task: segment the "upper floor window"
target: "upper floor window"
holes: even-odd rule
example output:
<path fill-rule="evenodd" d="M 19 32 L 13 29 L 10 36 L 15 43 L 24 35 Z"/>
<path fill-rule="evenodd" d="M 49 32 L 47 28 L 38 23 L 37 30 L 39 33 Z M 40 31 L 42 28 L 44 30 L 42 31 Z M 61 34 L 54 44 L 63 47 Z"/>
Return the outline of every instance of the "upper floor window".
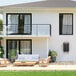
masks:
<path fill-rule="evenodd" d="M 21 34 L 22 36 L 22 34 L 25 35 L 23 34 L 27 35 L 31 35 L 32 33 L 32 14 L 30 13 L 7 13 L 6 16 L 6 22 L 7 26 L 8 30 L 7 28 L 7 33 L 13 35 Z"/>
<path fill-rule="evenodd" d="M 59 34 L 62 35 L 72 35 L 73 33 L 73 14 L 71 13 L 60 13 L 59 16 Z"/>

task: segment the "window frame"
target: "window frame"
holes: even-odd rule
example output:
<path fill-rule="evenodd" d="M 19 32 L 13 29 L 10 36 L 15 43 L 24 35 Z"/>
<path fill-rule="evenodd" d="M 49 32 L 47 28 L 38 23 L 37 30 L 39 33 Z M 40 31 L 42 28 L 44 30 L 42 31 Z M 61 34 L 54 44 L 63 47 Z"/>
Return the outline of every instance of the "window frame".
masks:
<path fill-rule="evenodd" d="M 13 35 L 32 35 L 32 13 L 6 13 L 6 26 L 8 26 L 8 16 L 11 15 L 19 15 L 17 16 L 24 15 L 29 15 L 30 17 L 30 33 L 25 33 L 21 34 L 23 33 L 19 34 L 18 33 L 16 34 L 10 34 Z M 18 16 L 18 26 L 19 24 L 19 20 L 20 18 Z"/>
<path fill-rule="evenodd" d="M 20 45 L 20 41 L 30 41 L 30 45 L 31 53 L 29 54 L 32 54 L 32 39 L 6 39 L 6 58 L 8 58 L 8 41 L 17 41 L 19 43 L 16 45 L 20 46 L 18 47 L 19 53 L 17 54 L 21 54 L 21 52 L 20 47 L 21 49 Z"/>
<path fill-rule="evenodd" d="M 59 35 L 73 35 L 73 13 L 59 13 Z M 60 22 L 60 15 L 72 15 L 72 33 L 70 34 L 66 33 L 68 34 L 65 34 L 61 33 L 60 27 L 61 29 Z"/>

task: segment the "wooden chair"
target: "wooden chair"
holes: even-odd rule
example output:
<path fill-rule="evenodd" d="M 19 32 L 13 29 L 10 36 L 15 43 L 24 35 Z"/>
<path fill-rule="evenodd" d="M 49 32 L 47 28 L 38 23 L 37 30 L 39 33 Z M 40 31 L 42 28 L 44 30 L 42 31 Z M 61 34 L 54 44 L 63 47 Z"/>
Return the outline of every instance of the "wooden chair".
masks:
<path fill-rule="evenodd" d="M 50 55 L 48 58 L 44 59 L 40 59 L 39 62 L 39 66 L 42 67 L 47 67 L 49 64 L 51 60 L 51 59 Z"/>
<path fill-rule="evenodd" d="M 6 59 L 0 59 L 0 67 L 6 67 L 10 62 Z"/>

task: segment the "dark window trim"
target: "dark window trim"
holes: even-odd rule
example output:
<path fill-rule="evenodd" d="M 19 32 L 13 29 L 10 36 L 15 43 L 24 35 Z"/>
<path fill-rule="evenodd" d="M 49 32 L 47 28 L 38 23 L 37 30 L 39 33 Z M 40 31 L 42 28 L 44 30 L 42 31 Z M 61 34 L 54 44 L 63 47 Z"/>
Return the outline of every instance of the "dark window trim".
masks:
<path fill-rule="evenodd" d="M 21 54 L 20 49 L 20 43 L 21 45 L 20 40 L 18 40 L 19 42 L 18 41 L 19 45 L 18 48 L 19 46 L 19 54 Z"/>
<path fill-rule="evenodd" d="M 73 35 L 73 13 L 63 13 L 59 13 L 59 16 L 61 15 L 60 14 L 65 15 L 63 14 L 68 15 L 72 15 L 72 34 L 60 34 L 60 17 L 59 19 L 59 35 Z"/>
<path fill-rule="evenodd" d="M 63 52 L 69 52 L 69 48 L 70 50 L 69 46 L 69 42 L 64 42 L 63 45 Z"/>
<path fill-rule="evenodd" d="M 6 58 L 8 58 L 8 40 L 6 40 Z"/>
<path fill-rule="evenodd" d="M 8 42 L 9 40 L 14 41 L 12 40 L 17 41 L 19 41 L 19 47 L 20 45 L 20 41 L 30 41 L 30 45 L 31 53 L 32 55 L 32 39 L 6 39 L 6 58 L 8 58 Z M 20 46 L 19 48 L 19 55 L 20 53 Z"/>
<path fill-rule="evenodd" d="M 30 15 L 30 33 L 23 33 L 23 34 L 11 34 L 11 35 L 32 35 L 32 13 L 6 13 L 6 26 L 8 26 L 8 15 L 19 15 L 20 16 L 20 15 Z M 19 21 L 18 21 L 18 24 L 19 24 Z M 18 19 L 18 20 L 20 20 Z M 7 29 L 8 30 L 8 29 Z"/>

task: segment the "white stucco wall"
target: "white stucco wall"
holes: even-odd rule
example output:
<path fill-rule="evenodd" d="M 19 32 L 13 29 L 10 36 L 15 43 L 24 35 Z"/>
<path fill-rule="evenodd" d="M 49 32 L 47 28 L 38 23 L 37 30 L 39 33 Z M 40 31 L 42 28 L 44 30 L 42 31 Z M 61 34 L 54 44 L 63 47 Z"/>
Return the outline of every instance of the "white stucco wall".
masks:
<path fill-rule="evenodd" d="M 61 13 L 61 12 L 44 12 L 45 13 L 41 12 L 42 13 L 38 12 L 40 13 L 35 13 L 33 14 L 33 21 L 34 23 L 38 23 L 51 24 L 51 29 L 52 27 L 51 31 L 51 35 L 52 34 L 49 40 L 49 49 L 57 51 L 58 55 L 57 57 L 57 61 L 76 61 L 76 50 L 75 52 L 76 48 L 76 25 L 75 27 L 76 23 L 76 20 L 75 22 L 76 18 L 76 12 L 73 12 L 73 35 L 59 35 L 59 13 Z M 69 51 L 68 53 L 63 52 L 63 42 L 69 42 L 70 46 Z M 68 13 L 68 11 L 64 12 L 62 12 L 62 13 Z M 70 13 L 72 13 L 71 11 Z M 35 14 L 35 17 L 34 15 Z"/>
<path fill-rule="evenodd" d="M 33 23 L 38 23 L 47 24 L 51 24 L 52 29 L 51 30 L 51 34 L 52 34 L 49 40 L 49 49 L 57 51 L 58 55 L 57 57 L 57 61 L 76 61 L 76 50 L 75 52 L 76 48 L 76 29 L 75 24 L 76 26 L 76 20 L 75 22 L 76 18 L 76 14 L 74 11 L 73 14 L 73 33 L 75 34 L 71 35 L 59 35 L 59 13 L 62 13 L 60 12 L 55 12 L 57 13 L 53 12 L 43 12 L 45 13 L 41 12 L 37 12 L 39 13 L 34 13 L 33 16 Z M 69 52 L 67 53 L 63 52 L 63 42 L 69 42 L 70 46 Z M 63 13 L 65 13 L 64 11 Z M 70 13 L 72 13 L 71 11 Z M 67 12 L 68 14 L 68 11 Z"/>
<path fill-rule="evenodd" d="M 33 52 L 31 53 L 35 54 L 39 54 L 40 58 L 47 58 L 48 57 L 48 53 L 47 50 L 48 52 L 47 48 L 48 50 L 47 43 L 47 39 L 45 38 L 33 38 L 32 41 L 32 50 Z"/>
<path fill-rule="evenodd" d="M 8 37 L 9 38 L 4 38 L 2 42 L 2 44 L 4 47 L 5 53 L 4 57 L 6 57 L 6 40 L 9 39 L 32 39 L 32 54 L 38 54 L 40 58 L 47 58 L 48 56 L 47 48 L 48 50 L 47 43 L 47 38 L 30 38 L 32 37 L 28 38 L 30 37 L 25 38 L 27 37 L 21 38 L 22 37 L 17 38 L 19 37 L 12 38 Z"/>
<path fill-rule="evenodd" d="M 58 11 L 42 11 L 44 12 L 40 11 L 42 12 L 38 11 L 30 11 L 32 12 L 28 11 L 23 11 L 23 13 L 27 13 L 29 13 L 27 12 L 32 13 L 32 23 L 35 24 L 51 24 L 51 36 L 52 37 L 48 38 L 48 43 L 49 41 L 48 45 L 49 43 L 48 48 L 48 52 L 49 50 L 49 49 L 57 51 L 58 55 L 57 57 L 57 61 L 76 61 L 76 12 L 74 11 L 67 11 L 69 10 L 63 11 L 65 10 L 61 11 L 60 10 Z M 59 13 L 73 13 L 73 35 L 59 35 Z M 32 44 L 33 48 L 32 49 L 34 54 L 37 53 L 42 57 L 47 57 L 47 55 L 46 52 L 47 54 L 46 48 L 47 50 L 46 45 L 46 38 L 37 38 L 39 39 L 32 38 L 33 42 Z M 64 53 L 63 50 L 63 42 L 69 42 L 70 46 L 70 49 L 68 53 Z M 10 12 L 13 13 L 11 12 L 15 13 L 12 11 L 7 11 L 8 13 Z M 20 10 L 19 12 L 16 13 L 20 13 L 21 12 L 22 13 Z M 4 18 L 4 23 L 5 21 L 5 16 Z"/>

